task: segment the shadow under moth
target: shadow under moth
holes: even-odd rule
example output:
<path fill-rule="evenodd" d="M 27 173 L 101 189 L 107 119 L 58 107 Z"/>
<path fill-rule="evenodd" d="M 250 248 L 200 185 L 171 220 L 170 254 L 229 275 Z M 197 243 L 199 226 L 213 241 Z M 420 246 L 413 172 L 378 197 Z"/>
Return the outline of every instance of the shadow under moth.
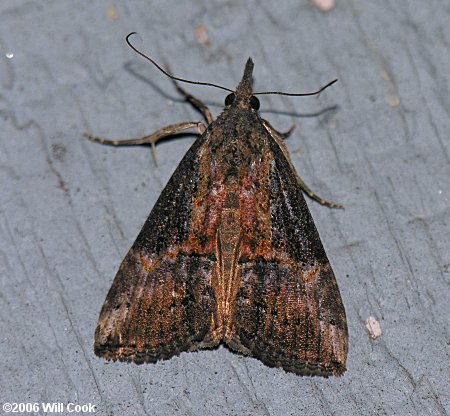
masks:
<path fill-rule="evenodd" d="M 252 91 L 253 60 L 248 59 L 243 77 L 235 91 L 213 84 L 190 81 L 175 77 L 129 43 L 129 45 L 174 80 L 177 90 L 206 118 L 207 126 L 200 122 L 189 122 L 170 125 L 144 138 L 116 141 L 85 135 L 91 140 L 111 145 L 155 143 L 160 138 L 194 128 L 198 129 L 199 135 L 180 163 L 161 194 L 133 245 L 124 258 L 103 305 L 95 333 L 95 354 L 108 359 L 139 363 L 168 359 L 183 352 L 215 347 L 223 343 L 236 352 L 255 357 L 267 365 L 301 375 L 340 376 L 345 370 L 348 341 L 346 315 L 335 277 L 302 193 L 329 207 L 341 207 L 320 198 L 307 187 L 295 171 L 282 139 L 290 133 L 279 133 L 258 114 L 259 101 Z M 230 91 L 223 111 L 214 121 L 208 108 L 200 101 L 182 89 L 176 81 L 210 85 Z M 285 95 L 315 95 L 335 81 L 312 93 Z"/>

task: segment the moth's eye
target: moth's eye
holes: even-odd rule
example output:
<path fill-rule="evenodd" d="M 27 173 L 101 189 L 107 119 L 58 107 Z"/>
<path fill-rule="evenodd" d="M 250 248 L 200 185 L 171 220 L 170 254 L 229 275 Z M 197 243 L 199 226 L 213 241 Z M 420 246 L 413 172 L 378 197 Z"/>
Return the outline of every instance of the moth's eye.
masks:
<path fill-rule="evenodd" d="M 258 110 L 260 107 L 260 103 L 257 97 L 253 96 L 251 96 L 250 101 L 250 105 L 253 109 Z"/>
<path fill-rule="evenodd" d="M 232 104 L 235 100 L 235 95 L 236 94 L 232 93 L 228 95 L 225 100 L 225 105 L 227 106 Z"/>

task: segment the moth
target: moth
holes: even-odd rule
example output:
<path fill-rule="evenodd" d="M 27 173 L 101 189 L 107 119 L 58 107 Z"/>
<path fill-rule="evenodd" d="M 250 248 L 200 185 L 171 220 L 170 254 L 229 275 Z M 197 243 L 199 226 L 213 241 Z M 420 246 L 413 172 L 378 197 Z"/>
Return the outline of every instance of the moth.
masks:
<path fill-rule="evenodd" d="M 173 79 L 179 92 L 203 114 L 208 124 L 190 122 L 170 125 L 145 138 L 117 141 L 88 136 L 91 140 L 112 145 L 155 143 L 159 138 L 197 127 L 199 135 L 178 166 L 157 201 L 132 247 L 123 260 L 102 307 L 95 334 L 94 348 L 96 355 L 108 359 L 139 363 L 168 359 L 183 352 L 215 347 L 223 343 L 236 352 L 255 357 L 270 367 L 279 367 L 299 375 L 340 376 L 346 369 L 348 338 L 345 310 L 334 274 L 307 206 L 302 191 L 328 207 L 339 207 L 323 200 L 307 188 L 294 169 L 283 141 L 286 135 L 277 131 L 258 114 L 259 101 L 252 89 L 253 61 L 248 59 L 240 85 L 226 97 L 224 111 L 214 121 L 206 105 L 179 87 L 178 81 L 220 86 L 186 80 L 173 76 L 132 46 L 128 39 L 131 34 L 126 38 L 129 45 Z M 314 95 L 331 84 L 316 92 L 290 95 Z"/>

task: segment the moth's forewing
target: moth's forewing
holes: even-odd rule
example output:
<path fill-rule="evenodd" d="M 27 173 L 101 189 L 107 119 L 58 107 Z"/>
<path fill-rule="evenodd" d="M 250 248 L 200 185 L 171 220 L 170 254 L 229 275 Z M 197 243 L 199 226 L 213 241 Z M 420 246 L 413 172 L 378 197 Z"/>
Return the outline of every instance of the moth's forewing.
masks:
<path fill-rule="evenodd" d="M 298 374 L 339 375 L 345 371 L 348 338 L 345 311 L 334 275 L 315 226 L 291 166 L 277 141 L 269 135 L 266 139 L 267 147 L 261 151 L 268 167 L 260 170 L 269 174 L 258 182 L 259 187 L 253 189 L 256 195 L 268 193 L 268 208 L 256 205 L 252 214 L 254 227 L 246 230 L 242 240 L 251 242 L 245 247 L 241 247 L 241 252 L 247 252 L 239 259 L 239 270 L 236 278 L 239 283 L 231 329 L 227 342 L 234 349 L 254 356 L 268 365 L 280 367 Z M 264 208 L 269 210 L 270 235 L 264 253 L 249 253 L 252 247 L 258 248 L 259 218 L 267 218 Z"/>
<path fill-rule="evenodd" d="M 95 335 L 94 353 L 108 359 L 139 362 L 152 362 L 179 354 L 182 351 L 217 345 L 219 339 L 211 333 L 213 316 L 217 308 L 211 287 L 211 275 L 216 268 L 214 256 L 192 252 L 186 243 L 190 231 L 193 199 L 197 191 L 199 178 L 198 165 L 199 152 L 208 133 L 204 133 L 192 146 L 179 165 L 160 196 L 135 242 L 123 260 L 102 308 Z"/>

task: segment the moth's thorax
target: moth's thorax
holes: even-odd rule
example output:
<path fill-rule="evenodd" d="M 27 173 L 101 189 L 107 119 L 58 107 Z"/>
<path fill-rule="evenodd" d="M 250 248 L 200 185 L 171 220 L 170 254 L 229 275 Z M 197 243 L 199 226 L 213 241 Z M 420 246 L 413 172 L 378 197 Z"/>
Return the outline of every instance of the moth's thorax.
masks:
<path fill-rule="evenodd" d="M 237 183 L 241 183 L 247 178 L 252 175 L 252 170 L 257 169 L 264 155 L 268 156 L 268 135 L 257 113 L 253 111 L 246 111 L 234 109 L 228 109 L 215 121 L 207 140 L 204 156 L 200 162 L 200 166 L 204 166 L 205 170 L 209 172 L 212 181 L 217 184 L 225 183 L 231 175 L 236 178 Z"/>
<path fill-rule="evenodd" d="M 210 130 L 210 137 L 208 137 L 208 141 L 216 160 L 228 153 L 238 159 L 246 154 L 252 153 L 256 156 L 261 150 L 261 146 L 267 137 L 267 132 L 257 111 L 250 109 L 242 109 L 234 107 L 230 107 L 225 109 L 213 124 Z"/>
<path fill-rule="evenodd" d="M 257 111 L 253 109 L 245 102 L 238 102 L 238 105 L 233 105 L 227 108 L 220 114 L 215 123 L 219 122 L 230 125 L 241 125 L 247 122 L 248 126 L 248 129 L 253 129 L 256 127 L 256 123 L 261 125 L 261 120 Z"/>

